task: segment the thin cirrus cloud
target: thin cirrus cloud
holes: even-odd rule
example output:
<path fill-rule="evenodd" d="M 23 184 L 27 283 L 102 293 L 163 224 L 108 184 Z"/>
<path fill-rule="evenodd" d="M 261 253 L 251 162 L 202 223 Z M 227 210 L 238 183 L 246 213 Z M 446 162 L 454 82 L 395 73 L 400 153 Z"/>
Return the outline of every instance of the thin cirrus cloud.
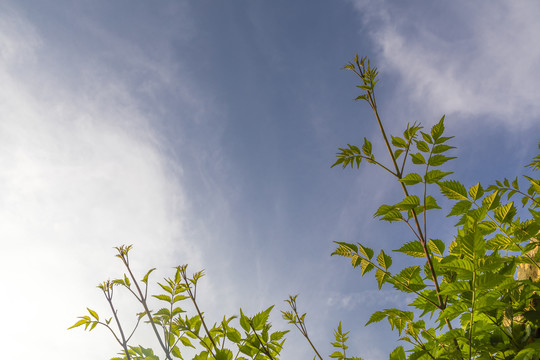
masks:
<path fill-rule="evenodd" d="M 396 71 L 402 80 L 400 95 L 412 99 L 433 114 L 443 113 L 461 115 L 465 117 L 487 115 L 503 122 L 508 126 L 527 126 L 537 121 L 540 110 L 540 93 L 536 79 L 540 74 L 537 64 L 540 60 L 540 48 L 538 42 L 540 6 L 534 1 L 512 2 L 455 2 L 434 6 L 419 2 L 389 6 L 388 2 L 375 3 L 360 0 L 354 3 L 364 22 L 366 31 L 379 49 L 380 66 Z"/>
<path fill-rule="evenodd" d="M 0 201 L 0 236 L 2 243 L 0 269 L 3 275 L 3 294 L 0 305 L 5 310 L 0 335 L 4 346 L 3 357 L 16 360 L 34 357 L 36 350 L 62 358 L 70 358 L 82 348 L 87 349 L 81 358 L 106 358 L 118 349 L 105 331 L 95 332 L 94 340 L 104 345 L 88 349 L 88 335 L 80 331 L 66 332 L 67 328 L 82 314 L 85 305 L 106 309 L 104 301 L 94 285 L 122 271 L 113 257 L 113 245 L 134 244 L 134 262 L 140 272 L 157 264 L 177 265 L 172 257 L 171 244 L 180 247 L 191 262 L 197 264 L 200 257 L 197 248 L 185 242 L 185 225 L 181 220 L 187 211 L 184 191 L 177 181 L 181 169 L 173 165 L 164 157 L 145 114 L 138 111 L 122 81 L 94 62 L 95 68 L 80 69 L 87 72 L 87 86 L 81 89 L 50 75 L 56 70 L 47 68 L 48 42 L 24 17 L 13 10 L 0 15 L 0 149 L 0 186 L 3 194 Z M 92 93 L 90 89 L 101 89 L 100 93 Z"/>

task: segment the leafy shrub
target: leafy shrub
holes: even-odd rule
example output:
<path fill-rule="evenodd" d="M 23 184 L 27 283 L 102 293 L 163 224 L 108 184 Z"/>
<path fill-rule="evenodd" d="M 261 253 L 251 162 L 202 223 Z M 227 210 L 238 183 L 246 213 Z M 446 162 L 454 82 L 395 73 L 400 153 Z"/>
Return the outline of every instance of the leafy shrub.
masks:
<path fill-rule="evenodd" d="M 372 314 L 366 325 L 386 319 L 408 347 L 399 346 L 390 355 L 390 360 L 419 359 L 489 359 L 538 360 L 540 356 L 540 326 L 539 241 L 535 238 L 540 230 L 540 180 L 524 175 L 525 184 L 505 179 L 485 188 L 479 183 L 467 189 L 460 181 L 446 179 L 453 173 L 440 170 L 441 166 L 456 157 L 447 155 L 455 148 L 448 144 L 453 137 L 445 135 L 444 116 L 426 133 L 418 123 L 408 124 L 401 136 L 387 136 L 377 108 L 374 91 L 378 73 L 367 59 L 356 57 L 344 67 L 359 76 L 361 95 L 356 99 L 366 101 L 372 109 L 389 156 L 390 165 L 386 165 L 373 155 L 373 144 L 365 138 L 361 146 L 349 145 L 339 149 L 334 166 L 358 168 L 363 161 L 378 166 L 394 177 L 404 197 L 394 204 L 382 204 L 374 214 L 382 221 L 404 223 L 416 240 L 404 243 L 396 251 L 410 257 L 413 265 L 391 272 L 392 257 L 381 249 L 375 257 L 375 251 L 365 245 L 340 242 L 333 254 L 349 258 L 354 268 L 359 268 L 361 276 L 373 271 L 379 288 L 388 283 L 399 291 L 415 297 L 407 309 L 383 309 Z M 145 317 L 152 328 L 167 359 L 182 358 L 180 346 L 198 349 L 194 360 L 277 359 L 282 349 L 287 331 L 270 332 L 268 318 L 273 306 L 249 318 L 240 310 L 240 316 L 225 318 L 210 328 L 196 301 L 196 288 L 203 271 L 187 277 L 186 266 L 177 267 L 175 275 L 159 284 L 164 293 L 151 296 L 165 303 L 164 307 L 155 312 L 149 309 L 147 289 L 150 271 L 138 282 L 133 274 L 129 264 L 130 245 L 115 248 L 128 273 L 120 279 L 105 282 L 99 286 L 110 306 L 113 317 L 102 321 L 93 309 L 70 328 L 84 326 L 89 331 L 100 325 L 109 329 L 122 349 L 119 359 L 158 359 L 153 350 L 128 344 L 135 329 L 127 337 L 112 301 L 114 287 L 120 286 L 132 293 L 142 307 L 137 324 Z M 440 208 L 433 189 L 455 202 L 447 215 L 457 217 L 455 237 L 445 240 L 429 238 L 427 213 Z M 290 296 L 287 302 L 291 310 L 282 312 L 283 318 L 296 327 L 306 339 L 318 359 L 322 357 L 308 336 L 304 315 L 298 312 L 295 296 Z M 346 356 L 348 332 L 343 332 L 340 322 L 334 333 L 335 341 L 331 343 L 337 350 L 329 356 L 341 360 L 361 360 Z M 183 301 L 191 301 L 196 312 L 189 316 L 181 305 Z M 540 170 L 540 154 L 527 166 L 534 170 Z M 529 218 L 521 220 L 515 200 L 528 212 L 521 211 Z"/>

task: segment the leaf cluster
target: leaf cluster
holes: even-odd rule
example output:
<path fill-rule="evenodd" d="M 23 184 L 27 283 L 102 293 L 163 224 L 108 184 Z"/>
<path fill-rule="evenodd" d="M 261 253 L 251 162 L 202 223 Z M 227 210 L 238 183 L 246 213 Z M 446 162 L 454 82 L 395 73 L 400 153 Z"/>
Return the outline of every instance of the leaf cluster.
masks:
<path fill-rule="evenodd" d="M 410 348 L 408 356 L 400 346 L 389 357 L 394 359 L 538 359 L 540 355 L 540 327 L 538 303 L 539 279 L 516 277 L 517 270 L 527 267 L 540 270 L 539 242 L 536 237 L 540 230 L 540 180 L 525 176 L 526 188 L 521 187 L 517 178 L 512 182 L 505 179 L 485 188 L 479 183 L 468 188 L 459 181 L 444 179 L 451 174 L 439 168 L 454 157 L 445 153 L 455 148 L 447 143 L 453 137 L 445 136 L 444 116 L 426 133 L 418 123 L 407 126 L 402 136 L 387 136 L 376 106 L 373 86 L 363 86 L 364 94 L 358 98 L 368 102 L 374 113 L 387 149 L 390 165 L 379 162 L 372 153 L 360 152 L 358 147 L 350 144 L 337 153 L 337 160 L 332 166 L 340 165 L 344 168 L 354 164 L 358 168 L 363 160 L 381 167 L 393 176 L 405 196 L 395 203 L 380 205 L 373 216 L 384 221 L 405 223 L 415 240 L 405 242 L 394 251 L 413 258 L 412 263 L 424 262 L 391 272 L 392 258 L 382 248 L 376 257 L 374 250 L 360 243 L 335 242 L 338 246 L 332 254 L 349 258 L 354 268 L 359 268 L 362 276 L 373 271 L 380 290 L 384 284 L 391 284 L 396 291 L 406 293 L 414 298 L 407 309 L 390 308 L 374 312 L 366 325 L 386 319 Z M 441 195 L 455 202 L 447 215 L 458 217 L 454 238 L 442 240 L 428 237 L 428 212 L 441 208 L 436 200 Z M 345 66 L 361 78 L 364 83 L 375 84 L 376 80 L 361 70 L 365 60 L 359 63 L 353 62 Z M 514 203 L 516 197 L 528 211 L 528 218 L 522 220 Z M 539 155 L 527 166 L 537 171 Z M 372 143 L 364 138 L 364 145 Z M 440 195 L 432 192 L 438 188 Z"/>
<path fill-rule="evenodd" d="M 70 329 L 84 325 L 85 330 L 91 331 L 98 325 L 106 327 L 112 334 L 121 347 L 120 357 L 111 358 L 113 360 L 148 359 L 155 360 L 159 359 L 152 349 L 130 344 L 131 338 L 143 317 L 153 329 L 166 359 L 184 359 L 183 351 L 187 348 L 192 348 L 196 353 L 193 360 L 202 360 L 213 359 L 217 360 L 278 359 L 285 340 L 284 336 L 288 331 L 271 331 L 271 325 L 268 320 L 273 306 L 251 317 L 246 316 L 240 308 L 240 316 L 223 317 L 222 322 L 216 322 L 209 328 L 206 319 L 197 302 L 197 283 L 204 275 L 203 270 L 187 276 L 187 265 L 178 266 L 173 277 L 167 278 L 157 283 L 163 292 L 151 295 L 161 306 L 155 311 L 149 309 L 148 286 L 149 276 L 155 269 L 149 270 L 139 283 L 134 277 L 129 264 L 129 252 L 132 246 L 122 246 L 117 248 L 118 256 L 123 262 L 128 272 L 121 278 L 103 283 L 98 286 L 103 292 L 113 314 L 112 318 L 102 321 L 96 312 L 88 308 L 89 315 L 82 316 Z M 121 287 L 129 291 L 144 309 L 141 313 L 136 314 L 137 323 L 129 336 L 125 335 L 124 327 L 117 316 L 117 310 L 113 303 L 114 287 Z M 191 302 L 193 311 L 189 311 L 186 302 Z M 142 282 L 145 286 L 144 291 L 141 287 Z M 236 321 L 239 326 L 232 325 Z"/>

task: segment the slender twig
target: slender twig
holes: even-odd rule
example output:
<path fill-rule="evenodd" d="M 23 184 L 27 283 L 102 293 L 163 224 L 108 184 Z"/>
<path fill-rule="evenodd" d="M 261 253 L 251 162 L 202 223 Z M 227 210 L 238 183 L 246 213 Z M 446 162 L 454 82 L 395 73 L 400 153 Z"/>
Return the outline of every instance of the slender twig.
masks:
<path fill-rule="evenodd" d="M 214 349 L 218 350 L 218 348 L 215 343 L 213 338 L 212 337 L 210 332 L 207 327 L 206 323 L 205 323 L 203 315 L 198 306 L 196 302 L 194 292 L 191 291 L 191 286 L 189 285 L 185 267 L 180 268 L 180 272 L 185 283 L 186 289 L 195 307 L 206 333 L 208 336 L 212 344 Z M 196 291 L 196 284 L 195 286 L 195 293 Z"/>
<path fill-rule="evenodd" d="M 427 261 L 431 276 L 437 292 L 437 296 L 440 307 L 443 310 L 446 306 L 445 301 L 440 293 L 440 288 L 437 275 L 434 268 L 431 256 L 427 248 L 427 240 L 423 234 L 420 222 L 414 209 L 411 210 L 418 234 L 419 239 L 423 249 L 424 255 Z M 392 151 L 390 144 L 380 117 L 378 111 L 375 99 L 373 88 L 370 90 L 365 90 L 367 95 L 366 99 L 372 109 L 377 121 L 387 149 L 397 174 L 398 179 L 402 179 L 402 171 L 400 170 L 395 157 Z M 366 84 L 366 75 L 360 63 L 356 61 L 359 71 L 353 70 L 362 80 Z M 406 185 L 400 181 L 400 184 L 405 196 L 410 196 L 409 195 Z M 450 330 L 452 330 L 452 326 L 449 320 L 445 318 L 445 323 Z M 459 350 L 459 347 L 456 339 L 454 337 L 454 344 Z M 374 86 L 373 79 L 370 79 L 372 85 Z"/>
<path fill-rule="evenodd" d="M 121 344 L 125 352 L 127 360 L 130 360 L 131 358 L 124 333 L 119 319 L 117 315 L 117 311 L 114 307 L 112 300 L 112 295 L 113 295 L 111 282 L 107 282 L 102 289 L 109 304 L 114 317 L 122 339 Z M 118 339 L 115 334 L 116 339 Z"/>
<path fill-rule="evenodd" d="M 146 301 L 146 297 L 144 296 L 142 291 L 129 265 L 129 260 L 127 252 L 120 252 L 120 257 L 125 265 L 136 288 L 139 294 L 140 298 L 139 300 L 143 306 L 150 323 L 160 345 L 164 351 L 167 359 L 172 360 L 171 356 L 169 351 L 163 342 L 163 340 L 159 334 L 158 330 L 154 321 L 152 317 Z"/>
<path fill-rule="evenodd" d="M 264 344 L 262 340 L 257 333 L 251 321 L 249 321 L 250 326 L 258 340 L 261 346 L 263 351 L 270 359 L 274 360 L 274 359 L 269 350 Z"/>
<path fill-rule="evenodd" d="M 142 317 L 138 317 L 137 323 L 136 324 L 134 328 L 131 333 L 127 339 L 127 341 L 129 341 L 135 332 L 140 322 L 141 318 Z"/>
<path fill-rule="evenodd" d="M 320 360 L 323 360 L 322 356 L 319 353 L 310 339 L 307 332 L 307 329 L 304 322 L 301 319 L 297 311 L 296 302 L 294 298 L 292 298 L 288 301 L 291 307 L 294 312 L 295 317 L 298 319 L 298 322 L 294 321 L 293 323 L 298 329 L 306 339 Z"/>
<path fill-rule="evenodd" d="M 469 359 L 472 359 L 472 346 L 473 348 L 472 342 L 474 326 L 474 313 L 475 309 L 476 293 L 476 270 L 475 268 L 472 274 L 472 282 L 471 287 L 472 291 L 471 308 L 470 318 L 469 333 Z"/>
<path fill-rule="evenodd" d="M 396 177 L 398 177 L 398 175 L 392 171 L 382 164 L 375 160 L 369 157 L 362 155 L 360 155 L 356 154 L 358 155 L 353 155 L 349 158 L 356 158 L 358 157 L 366 160 L 369 162 L 371 162 L 379 166 L 391 174 Z"/>

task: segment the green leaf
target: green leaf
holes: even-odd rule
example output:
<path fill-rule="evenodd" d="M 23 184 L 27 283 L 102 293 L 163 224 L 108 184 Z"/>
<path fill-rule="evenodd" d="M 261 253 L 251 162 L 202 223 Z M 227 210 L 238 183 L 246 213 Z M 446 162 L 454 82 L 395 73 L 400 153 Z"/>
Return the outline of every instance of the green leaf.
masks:
<path fill-rule="evenodd" d="M 513 202 L 511 202 L 507 204 L 499 207 L 494 210 L 496 220 L 501 223 L 507 222 L 511 222 L 513 217 L 516 213 L 516 209 L 513 204 Z"/>
<path fill-rule="evenodd" d="M 429 165 L 433 167 L 439 166 L 445 163 L 450 160 L 457 158 L 455 157 L 448 157 L 444 155 L 438 154 L 430 157 L 428 164 Z"/>
<path fill-rule="evenodd" d="M 463 200 L 456 202 L 452 208 L 451 212 L 446 216 L 448 217 L 457 215 L 461 215 L 467 212 L 468 212 L 472 205 L 472 204 L 473 203 L 468 200 Z"/>
<path fill-rule="evenodd" d="M 419 140 L 416 141 L 416 145 L 418 149 L 418 150 L 429 153 L 430 151 L 428 144 L 426 142 Z"/>
<path fill-rule="evenodd" d="M 441 291 L 438 293 L 441 295 L 461 295 L 466 292 L 472 292 L 471 285 L 472 284 L 468 281 L 457 281 L 459 282 L 454 282 L 449 284 L 443 283 L 441 286 Z"/>
<path fill-rule="evenodd" d="M 371 315 L 369 320 L 368 321 L 365 325 L 366 326 L 372 323 L 379 322 L 386 318 L 387 316 L 385 312 L 381 311 L 376 311 Z"/>
<path fill-rule="evenodd" d="M 195 348 L 195 346 L 190 342 L 189 338 L 183 336 L 179 338 L 181 339 L 180 340 L 184 346 Z"/>
<path fill-rule="evenodd" d="M 173 298 L 173 303 L 186 299 L 190 298 L 189 297 L 189 296 L 182 295 L 178 295 Z"/>
<path fill-rule="evenodd" d="M 331 164 L 331 168 L 344 162 L 345 158 L 343 157 L 339 157 L 337 161 L 332 165 Z"/>
<path fill-rule="evenodd" d="M 437 145 L 433 147 L 432 152 L 434 154 L 439 154 L 455 148 L 456 147 L 452 146 L 441 144 L 442 145 Z"/>
<path fill-rule="evenodd" d="M 390 355 L 390 356 L 389 360 L 406 360 L 406 355 L 404 350 L 402 346 L 398 346 L 400 347 L 395 348 L 393 352 Z"/>
<path fill-rule="evenodd" d="M 243 314 L 242 309 L 240 309 L 240 324 L 243 329 L 247 332 L 250 332 L 251 327 L 249 318 Z"/>
<path fill-rule="evenodd" d="M 361 153 L 360 149 L 356 146 L 348 144 L 348 145 L 350 149 L 353 153 L 361 155 Z"/>
<path fill-rule="evenodd" d="M 366 260 L 362 260 L 360 264 L 361 268 L 361 275 L 363 276 L 374 268 L 374 266 L 371 262 Z"/>
<path fill-rule="evenodd" d="M 529 181 L 531 185 L 530 187 L 535 193 L 539 194 L 540 192 L 540 180 L 529 177 L 524 175 L 525 178 Z"/>
<path fill-rule="evenodd" d="M 402 210 L 410 210 L 415 208 L 419 206 L 420 204 L 420 200 L 418 196 L 414 195 L 410 195 L 405 198 L 399 203 L 395 205 L 397 207 Z"/>
<path fill-rule="evenodd" d="M 97 313 L 89 308 L 87 308 L 88 311 L 91 315 L 93 317 L 97 320 L 99 321 L 99 317 Z"/>
<path fill-rule="evenodd" d="M 514 181 L 512 182 L 512 186 L 514 189 L 519 190 L 518 178 L 516 177 Z"/>
<path fill-rule="evenodd" d="M 370 157 L 372 153 L 372 146 L 371 142 L 369 142 L 365 137 L 364 139 L 364 143 L 362 147 L 362 152 L 368 157 Z"/>
<path fill-rule="evenodd" d="M 520 351 L 518 353 L 514 358 L 514 360 L 533 360 L 537 359 L 539 354 L 540 354 L 540 339 L 536 339 L 535 341 L 527 345 Z"/>
<path fill-rule="evenodd" d="M 358 247 L 356 245 L 344 242 L 334 242 L 336 243 L 350 251 L 356 253 L 358 252 Z"/>
<path fill-rule="evenodd" d="M 381 250 L 381 251 L 377 258 L 377 261 L 380 266 L 386 270 L 391 266 L 392 262 L 392 261 L 391 257 L 385 254 L 383 250 Z"/>
<path fill-rule="evenodd" d="M 124 274 L 124 284 L 126 287 L 130 287 L 130 281 L 126 274 Z"/>
<path fill-rule="evenodd" d="M 421 165 L 422 164 L 426 164 L 426 162 L 424 157 L 421 153 L 418 153 L 414 154 L 410 154 L 411 158 L 412 158 L 412 162 L 415 164 Z"/>
<path fill-rule="evenodd" d="M 418 183 L 421 183 L 423 179 L 422 178 L 419 174 L 415 173 L 411 173 L 399 180 L 399 181 L 407 185 L 414 185 Z"/>
<path fill-rule="evenodd" d="M 479 231 L 472 233 L 468 233 L 460 238 L 461 249 L 463 254 L 470 260 L 474 260 L 484 255 L 486 251 L 485 241 L 482 235 Z"/>
<path fill-rule="evenodd" d="M 378 287 L 379 291 L 381 289 L 383 284 L 386 282 L 387 278 L 387 274 L 386 272 L 381 270 L 382 269 L 377 269 L 375 276 L 378 283 Z"/>
<path fill-rule="evenodd" d="M 148 282 L 148 278 L 151 273 L 155 270 L 157 269 L 155 268 L 153 268 L 149 270 L 146 274 L 142 280 L 142 282 L 146 284 Z"/>
<path fill-rule="evenodd" d="M 440 263 L 441 267 L 443 267 L 447 269 L 454 270 L 463 271 L 467 273 L 471 273 L 474 271 L 474 267 L 473 262 L 467 259 L 455 259 L 447 263 Z"/>
<path fill-rule="evenodd" d="M 272 341 L 276 341 L 282 339 L 285 334 L 289 332 L 288 330 L 286 331 L 279 331 L 275 332 L 270 335 L 270 340 Z"/>
<path fill-rule="evenodd" d="M 241 340 L 241 335 L 239 331 L 233 328 L 231 328 L 227 330 L 227 334 L 226 335 L 229 340 L 234 343 L 239 343 Z"/>
<path fill-rule="evenodd" d="M 208 358 L 208 352 L 204 351 L 194 357 L 193 360 L 207 360 Z"/>
<path fill-rule="evenodd" d="M 72 329 L 73 328 L 78 327 L 85 324 L 89 322 L 89 320 L 83 318 L 83 319 L 80 320 L 75 323 L 75 324 L 68 328 L 68 329 Z"/>
<path fill-rule="evenodd" d="M 453 180 L 443 181 L 438 183 L 440 189 L 442 194 L 446 196 L 447 198 L 457 200 L 464 200 L 468 199 L 467 191 L 464 185 L 457 181 Z"/>
<path fill-rule="evenodd" d="M 170 303 L 171 301 L 171 297 L 163 294 L 159 295 L 151 295 L 154 297 L 160 300 L 165 301 Z"/>
<path fill-rule="evenodd" d="M 515 245 L 515 241 L 511 238 L 502 234 L 496 234 L 493 238 L 488 241 L 486 245 L 488 249 L 496 251 L 497 250 L 506 250 L 510 249 Z"/>
<path fill-rule="evenodd" d="M 411 125 L 412 124 L 407 124 L 407 128 L 406 129 L 403 133 L 405 139 L 410 142 L 410 140 L 414 139 L 418 130 L 422 129 L 421 125 L 420 127 L 416 122 Z"/>
<path fill-rule="evenodd" d="M 403 139 L 399 137 L 396 137 L 392 136 L 392 144 L 396 147 L 401 148 L 405 148 L 405 150 L 408 146 L 407 142 Z"/>
<path fill-rule="evenodd" d="M 172 295 L 173 291 L 171 287 L 164 285 L 160 283 L 158 283 L 158 284 L 161 288 L 167 292 Z"/>
<path fill-rule="evenodd" d="M 491 194 L 490 195 L 485 197 L 482 202 L 484 207 L 488 210 L 492 210 L 496 208 L 499 204 L 500 198 L 498 191 L 496 191 Z"/>
<path fill-rule="evenodd" d="M 376 217 L 380 217 L 384 216 L 395 208 L 394 206 L 384 204 L 380 206 L 373 216 Z"/>
<path fill-rule="evenodd" d="M 420 265 L 411 266 L 404 269 L 393 279 L 389 279 L 388 282 L 392 283 L 396 289 L 405 292 L 409 292 L 422 290 L 426 286 L 420 274 Z"/>
<path fill-rule="evenodd" d="M 252 324 L 254 329 L 257 330 L 262 330 L 268 319 L 269 315 L 271 311 L 274 306 L 273 305 L 266 309 L 266 310 L 255 315 L 252 320 Z"/>
<path fill-rule="evenodd" d="M 441 144 L 447 141 L 448 140 L 453 138 L 455 136 L 447 137 L 442 137 L 441 135 L 441 137 L 437 139 L 434 143 L 437 144 Z"/>
<path fill-rule="evenodd" d="M 428 172 L 427 172 L 425 176 L 424 177 L 425 181 L 429 184 L 436 183 L 446 176 L 451 174 L 454 172 L 443 172 L 439 170 L 432 170 Z"/>
<path fill-rule="evenodd" d="M 439 122 L 432 127 L 431 131 L 431 135 L 434 140 L 436 140 L 440 138 L 444 131 L 444 120 L 445 116 L 442 116 L 442 117 Z"/>
<path fill-rule="evenodd" d="M 443 256 L 444 251 L 445 249 L 445 245 L 443 241 L 438 239 L 430 239 L 430 240 L 427 245 L 428 245 L 428 248 L 435 254 L 440 255 L 438 256 Z"/>
<path fill-rule="evenodd" d="M 179 346 L 173 346 L 171 350 L 171 354 L 175 357 L 178 358 L 182 358 L 181 352 L 180 351 L 178 347 Z"/>
<path fill-rule="evenodd" d="M 480 183 L 475 184 L 477 185 L 472 186 L 469 190 L 469 194 L 473 200 L 476 200 L 482 197 L 484 193 L 484 191 Z"/>
<path fill-rule="evenodd" d="M 424 203 L 425 207 L 426 210 L 437 209 L 441 209 L 441 207 L 437 204 L 436 199 L 429 195 L 426 197 L 425 204 Z"/>
<path fill-rule="evenodd" d="M 225 349 L 217 349 L 216 352 L 215 356 L 215 360 L 232 360 L 233 356 L 231 350 Z"/>
<path fill-rule="evenodd" d="M 390 222 L 397 221 L 403 221 L 403 217 L 400 211 L 398 210 L 392 210 L 388 212 L 379 220 L 381 220 Z"/>
<path fill-rule="evenodd" d="M 355 268 L 361 264 L 362 260 L 364 260 L 363 258 L 355 254 L 354 254 L 351 259 L 351 263 L 354 269 Z"/>
<path fill-rule="evenodd" d="M 371 260 L 374 254 L 374 251 L 370 248 L 364 246 L 360 244 L 359 245 L 359 252 L 368 259 Z"/>
<path fill-rule="evenodd" d="M 418 240 L 408 242 L 403 245 L 400 249 L 393 251 L 404 253 L 410 256 L 415 257 L 420 257 L 420 258 L 425 256 L 423 248 L 421 244 Z"/>
<path fill-rule="evenodd" d="M 427 143 L 432 144 L 433 144 L 433 140 L 430 135 L 423 132 L 421 132 L 423 138 Z"/>

